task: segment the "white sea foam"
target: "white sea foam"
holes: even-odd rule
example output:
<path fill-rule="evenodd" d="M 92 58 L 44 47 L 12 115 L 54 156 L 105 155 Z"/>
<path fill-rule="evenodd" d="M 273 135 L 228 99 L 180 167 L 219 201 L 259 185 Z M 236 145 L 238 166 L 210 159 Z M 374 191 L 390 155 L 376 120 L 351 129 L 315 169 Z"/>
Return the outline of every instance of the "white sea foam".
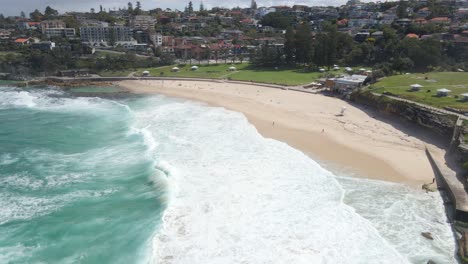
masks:
<path fill-rule="evenodd" d="M 144 109 L 136 113 L 137 126 L 148 128 L 156 141 L 161 142 L 157 149 L 158 156 L 177 169 L 177 174 L 168 176 L 172 196 L 163 218 L 163 228 L 154 236 L 152 262 L 157 263 L 406 263 L 414 260 L 405 252 L 399 250 L 403 241 L 398 238 L 390 240 L 379 231 L 380 226 L 343 202 L 343 189 L 332 174 L 301 153 L 280 142 L 262 138 L 242 115 L 217 108 L 209 108 L 189 103 L 172 103 Z M 452 253 L 445 247 L 428 247 L 425 241 L 417 240 L 415 247 L 429 248 L 424 252 L 427 257 L 445 255 L 449 259 Z M 404 222 L 394 215 L 391 221 Z M 438 217 L 443 218 L 441 212 L 437 211 Z M 449 232 L 445 227 L 439 232 Z M 370 206 L 373 200 L 368 200 Z"/>

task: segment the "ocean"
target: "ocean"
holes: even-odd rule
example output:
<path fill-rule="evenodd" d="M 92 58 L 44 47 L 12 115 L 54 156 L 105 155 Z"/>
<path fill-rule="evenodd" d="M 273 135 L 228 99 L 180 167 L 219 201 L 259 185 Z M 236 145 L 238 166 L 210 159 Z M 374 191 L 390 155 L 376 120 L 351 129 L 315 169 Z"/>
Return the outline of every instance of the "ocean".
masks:
<path fill-rule="evenodd" d="M 309 263 L 427 263 L 428 259 L 440 263 L 455 263 L 455 242 L 444 212 L 443 202 L 438 193 L 428 193 L 399 184 L 350 177 L 352 173 L 344 171 L 332 173 L 307 156 L 284 143 L 262 137 L 242 114 L 189 101 L 161 96 L 130 96 L 118 99 L 80 97 L 52 87 L 21 89 L 0 86 L 0 263 Z M 431 232 L 434 241 L 421 236 L 421 232 Z"/>

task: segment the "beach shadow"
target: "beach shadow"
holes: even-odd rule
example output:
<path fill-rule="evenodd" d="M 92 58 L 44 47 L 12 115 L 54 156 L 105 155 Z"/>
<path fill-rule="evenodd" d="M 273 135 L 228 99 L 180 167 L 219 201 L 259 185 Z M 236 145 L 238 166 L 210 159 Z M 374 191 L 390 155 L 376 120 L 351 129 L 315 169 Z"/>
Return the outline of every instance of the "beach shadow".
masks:
<path fill-rule="evenodd" d="M 409 136 L 416 138 L 424 142 L 427 142 L 436 146 L 447 151 L 450 143 L 446 136 L 445 136 L 416 124 L 412 121 L 403 118 L 392 114 L 383 113 L 376 109 L 372 107 L 359 104 L 346 100 L 346 102 L 359 109 L 365 113 L 370 117 L 379 121 L 383 122 L 404 133 Z"/>

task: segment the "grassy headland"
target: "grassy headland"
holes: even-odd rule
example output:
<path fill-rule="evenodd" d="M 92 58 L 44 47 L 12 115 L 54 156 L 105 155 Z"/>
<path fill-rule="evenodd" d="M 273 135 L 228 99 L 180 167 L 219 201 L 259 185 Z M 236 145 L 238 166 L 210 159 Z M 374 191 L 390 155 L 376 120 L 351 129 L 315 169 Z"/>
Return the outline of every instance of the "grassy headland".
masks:
<path fill-rule="evenodd" d="M 464 101 L 461 94 L 468 93 L 468 73 L 462 72 L 429 72 L 431 73 L 417 74 L 410 74 L 393 76 L 384 78 L 370 87 L 373 92 L 382 93 L 386 92 L 406 99 L 440 108 L 445 107 L 449 107 L 464 110 L 468 110 L 468 101 Z M 442 97 L 437 96 L 437 90 L 442 88 L 446 88 L 452 91 L 448 96 Z M 419 84 L 423 86 L 419 91 L 411 91 L 410 86 L 413 84 Z"/>

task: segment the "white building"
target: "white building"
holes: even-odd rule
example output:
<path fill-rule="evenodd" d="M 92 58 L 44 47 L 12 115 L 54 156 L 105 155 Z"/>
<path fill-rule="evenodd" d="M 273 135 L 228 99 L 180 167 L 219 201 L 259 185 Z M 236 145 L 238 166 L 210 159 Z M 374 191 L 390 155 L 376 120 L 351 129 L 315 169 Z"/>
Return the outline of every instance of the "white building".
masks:
<path fill-rule="evenodd" d="M 89 43 L 108 43 L 112 42 L 117 43 L 134 42 L 132 35 L 132 31 L 129 27 L 119 26 L 104 27 L 94 26 L 88 27 L 80 27 L 80 33 L 82 42 Z"/>

